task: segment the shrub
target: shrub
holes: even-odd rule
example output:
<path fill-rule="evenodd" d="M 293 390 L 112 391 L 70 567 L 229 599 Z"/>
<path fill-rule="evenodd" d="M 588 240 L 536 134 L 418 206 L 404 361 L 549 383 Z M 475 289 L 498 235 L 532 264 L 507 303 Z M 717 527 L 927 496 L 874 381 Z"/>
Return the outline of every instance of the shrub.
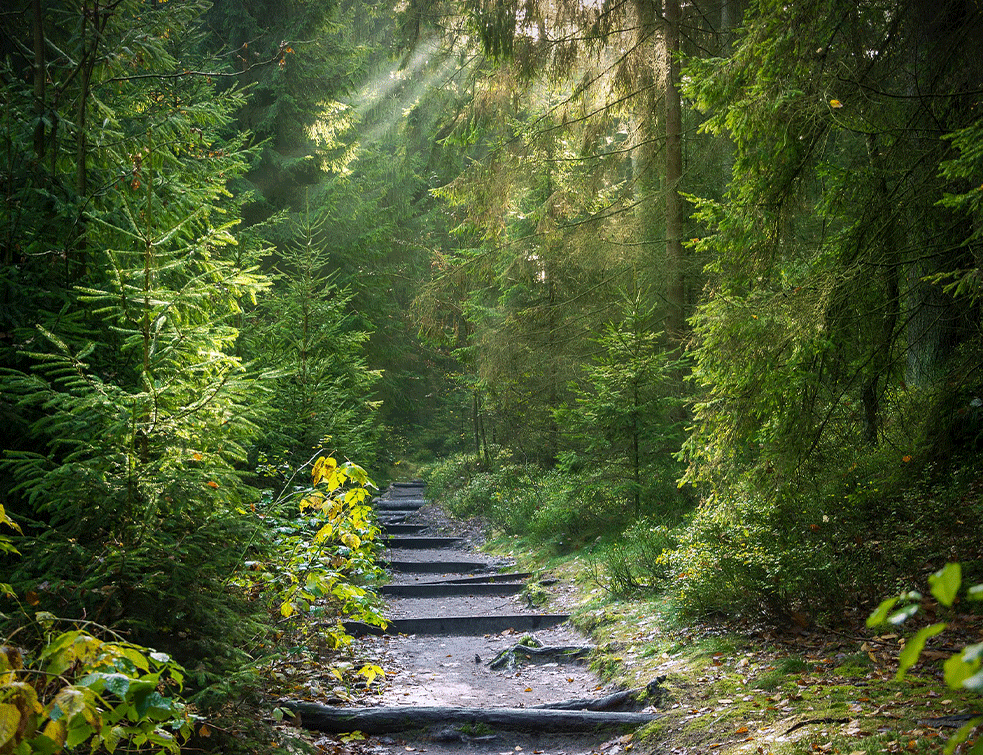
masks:
<path fill-rule="evenodd" d="M 141 751 L 179 753 L 180 743 L 191 735 L 191 718 L 185 705 L 174 695 L 182 689 L 183 669 L 166 655 L 126 642 L 102 640 L 81 629 L 53 633 L 54 616 L 41 612 L 36 616 L 43 638 L 37 653 L 24 652 L 8 637 L 0 648 L 0 751 L 17 755 L 32 753 L 59 753 L 85 745 L 110 752 L 124 744 Z"/>
<path fill-rule="evenodd" d="M 622 534 L 622 538 L 605 552 L 603 562 L 607 588 L 620 596 L 628 596 L 643 590 L 665 592 L 673 583 L 672 564 L 672 555 L 679 543 L 676 533 L 669 527 L 650 519 L 641 519 L 628 526 Z"/>

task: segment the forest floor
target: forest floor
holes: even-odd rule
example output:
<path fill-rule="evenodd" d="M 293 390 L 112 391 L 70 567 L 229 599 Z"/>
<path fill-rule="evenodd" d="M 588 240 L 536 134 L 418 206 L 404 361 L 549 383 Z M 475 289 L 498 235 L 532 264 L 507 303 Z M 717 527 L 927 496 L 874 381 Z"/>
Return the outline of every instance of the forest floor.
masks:
<path fill-rule="evenodd" d="M 895 679 L 903 638 L 899 633 L 867 630 L 860 614 L 844 616 L 838 627 L 765 627 L 681 623 L 666 604 L 656 599 L 617 599 L 597 583 L 589 554 L 551 560 L 512 541 L 487 541 L 480 521 L 458 522 L 431 503 L 414 516 L 428 526 L 427 534 L 452 534 L 467 538 L 461 552 L 534 573 L 521 595 L 491 598 L 495 603 L 468 607 L 458 599 L 434 601 L 422 610 L 444 615 L 474 609 L 505 613 L 537 611 L 572 614 L 571 624 L 534 634 L 548 644 L 593 644 L 589 667 L 566 664 L 526 665 L 505 673 L 490 670 L 486 664 L 498 651 L 516 642 L 523 634 L 509 631 L 469 637 L 386 636 L 356 640 L 358 662 L 375 662 L 386 671 L 386 681 L 359 698 L 358 705 L 524 706 L 566 698 L 604 695 L 613 690 L 640 687 L 664 676 L 652 723 L 630 734 L 532 737 L 480 727 L 464 732 L 448 729 L 438 733 L 357 738 L 313 734 L 306 739 L 316 751 L 342 755 L 392 755 L 398 753 L 530 755 L 617 755 L 629 752 L 691 755 L 710 752 L 734 755 L 942 753 L 948 740 L 981 705 L 973 694 L 949 691 L 941 681 L 940 661 L 962 646 L 983 641 L 977 618 L 956 614 L 947 617 L 951 630 L 942 635 L 950 645 L 930 645 L 921 662 L 901 682 Z M 421 610 L 421 603 L 409 610 L 404 599 L 390 599 L 390 616 Z M 968 751 L 973 737 L 956 752 Z"/>

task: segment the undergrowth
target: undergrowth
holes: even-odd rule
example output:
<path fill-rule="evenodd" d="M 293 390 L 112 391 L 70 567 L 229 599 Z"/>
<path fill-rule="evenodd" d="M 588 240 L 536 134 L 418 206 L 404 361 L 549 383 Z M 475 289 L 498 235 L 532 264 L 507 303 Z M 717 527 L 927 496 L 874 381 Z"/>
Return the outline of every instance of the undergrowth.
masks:
<path fill-rule="evenodd" d="M 379 602 L 371 586 L 380 580 L 378 528 L 368 503 L 372 482 L 361 467 L 321 456 L 285 480 L 279 495 L 268 490 L 256 504 L 235 509 L 239 529 L 248 533 L 248 539 L 219 541 L 220 530 L 198 531 L 197 538 L 211 537 L 211 551 L 224 541 L 225 562 L 193 538 L 170 546 L 175 568 L 146 574 L 144 590 L 156 589 L 157 600 L 129 611 L 142 621 L 100 625 L 81 617 L 59 618 L 45 606 L 27 569 L 13 573 L 21 580 L 0 585 L 0 592 L 15 609 L 4 614 L 0 661 L 0 752 L 62 752 L 82 745 L 112 749 L 125 740 L 133 751 L 177 752 L 185 742 L 200 750 L 228 753 L 273 750 L 292 735 L 270 727 L 267 696 L 288 693 L 309 669 L 297 660 L 314 653 L 318 669 L 327 665 L 340 686 L 371 683 L 382 671 L 373 665 L 346 665 L 338 659 L 353 641 L 340 624 L 346 618 L 383 625 Z M 37 547 L 0 508 L 0 522 L 13 530 L 13 536 L 0 534 L 0 554 L 16 563 L 24 561 L 16 550 Z M 194 576 L 185 572 L 200 561 L 209 567 Z M 140 554 L 127 551 L 131 567 Z M 190 546 L 201 552 L 193 558 L 187 553 Z M 116 590 L 103 592 L 108 600 L 116 597 Z"/>
<path fill-rule="evenodd" d="M 615 485 L 606 485 L 593 470 L 544 469 L 518 463 L 504 450 L 487 462 L 468 455 L 453 456 L 424 470 L 431 494 L 458 517 L 483 516 L 495 532 L 527 541 L 531 545 L 560 555 L 595 544 L 590 570 L 601 589 L 622 596 L 658 595 L 672 600 L 687 617 L 715 617 L 807 625 L 838 620 L 845 608 L 869 606 L 884 594 L 909 589 L 951 560 L 961 560 L 970 573 L 979 570 L 976 533 L 983 518 L 980 496 L 983 480 L 969 460 L 954 460 L 944 466 L 937 460 L 917 461 L 890 448 L 877 448 L 845 466 L 841 475 L 782 482 L 745 479 L 739 484 L 705 491 L 698 504 L 676 494 L 642 498 L 639 512 Z"/>

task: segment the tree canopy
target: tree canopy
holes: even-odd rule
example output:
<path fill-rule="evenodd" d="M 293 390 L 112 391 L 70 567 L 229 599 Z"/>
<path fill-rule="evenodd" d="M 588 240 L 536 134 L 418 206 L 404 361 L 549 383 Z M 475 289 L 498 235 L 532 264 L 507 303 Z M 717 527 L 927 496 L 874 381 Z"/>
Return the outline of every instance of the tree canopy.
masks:
<path fill-rule="evenodd" d="M 369 597 L 337 586 L 371 578 L 372 524 L 360 509 L 369 481 L 424 473 L 461 514 L 486 514 L 494 527 L 564 549 L 613 534 L 640 550 L 610 568 L 622 585 L 666 590 L 692 616 L 820 616 L 847 602 L 863 603 L 952 559 L 977 559 L 983 400 L 980 264 L 983 238 L 983 12 L 975 0 L 835 2 L 756 0 L 411 0 L 396 7 L 371 0 L 215 2 L 17 0 L 3 11 L 0 35 L 0 415 L 7 429 L 0 458 L 0 560 L 11 627 L 40 611 L 121 631 L 201 670 L 193 682 L 207 700 L 224 674 L 255 662 L 276 626 L 331 594 L 338 616 L 372 610 Z M 315 568 L 329 519 L 336 564 L 313 583 L 287 589 L 253 564 L 277 562 L 284 575 Z M 313 478 L 345 504 L 295 489 L 322 456 Z"/>

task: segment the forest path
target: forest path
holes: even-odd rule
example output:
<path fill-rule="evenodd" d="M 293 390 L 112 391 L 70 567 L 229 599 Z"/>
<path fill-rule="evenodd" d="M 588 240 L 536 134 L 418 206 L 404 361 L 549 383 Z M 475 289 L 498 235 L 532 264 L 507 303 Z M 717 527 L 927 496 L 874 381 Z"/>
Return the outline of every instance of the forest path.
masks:
<path fill-rule="evenodd" d="M 477 552 L 470 538 L 460 536 L 460 526 L 424 497 L 423 483 L 396 483 L 374 502 L 388 539 L 386 558 L 393 578 L 383 591 L 387 598 L 386 614 L 391 623 L 386 634 L 366 625 L 348 624 L 348 629 L 387 672 L 387 681 L 380 693 L 362 701 L 361 708 L 333 709 L 310 705 L 298 710 L 306 727 L 328 731 L 360 730 L 371 736 L 357 749 L 378 755 L 424 751 L 444 755 L 456 753 L 534 753 L 538 755 L 616 754 L 630 747 L 627 732 L 654 717 L 653 712 L 563 711 L 537 708 L 563 701 L 596 701 L 611 694 L 584 663 L 554 652 L 539 660 L 536 651 L 521 652 L 516 664 L 497 669 L 488 665 L 502 652 L 530 639 L 548 648 L 588 647 L 588 641 L 567 623 L 567 615 L 544 613 L 529 600 L 526 585 L 532 575 L 511 573 L 512 563 Z M 338 715 L 351 716 L 339 724 Z"/>

